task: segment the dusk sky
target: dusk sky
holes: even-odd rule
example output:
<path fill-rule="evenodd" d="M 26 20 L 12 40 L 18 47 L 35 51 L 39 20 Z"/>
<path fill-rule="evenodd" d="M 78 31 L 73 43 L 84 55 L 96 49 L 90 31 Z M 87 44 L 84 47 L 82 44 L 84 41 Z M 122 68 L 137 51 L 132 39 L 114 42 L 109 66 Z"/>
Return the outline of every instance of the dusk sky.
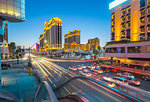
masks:
<path fill-rule="evenodd" d="M 115 0 L 26 0 L 26 21 L 21 23 L 9 23 L 9 42 L 16 42 L 16 45 L 26 46 L 27 47 L 32 46 L 35 42 L 39 41 L 39 37 L 43 32 L 44 27 L 44 23 L 47 19 L 48 22 L 51 18 L 56 17 L 58 17 L 63 20 L 62 32 L 63 40 L 63 44 L 64 42 L 64 34 L 65 34 L 69 31 L 77 30 L 81 30 L 81 43 L 85 44 L 88 42 L 88 38 L 89 39 L 97 37 L 100 39 L 101 45 L 102 46 L 104 46 L 106 42 L 110 41 L 110 16 L 109 3 Z"/>

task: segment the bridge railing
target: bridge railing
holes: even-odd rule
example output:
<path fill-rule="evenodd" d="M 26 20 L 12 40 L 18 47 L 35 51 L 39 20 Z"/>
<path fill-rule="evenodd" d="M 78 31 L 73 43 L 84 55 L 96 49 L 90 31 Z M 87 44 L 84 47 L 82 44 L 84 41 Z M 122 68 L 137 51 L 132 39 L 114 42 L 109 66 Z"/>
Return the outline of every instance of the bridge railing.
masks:
<path fill-rule="evenodd" d="M 43 101 L 50 102 L 58 102 L 58 101 L 50 85 L 45 81 L 43 81 L 40 85 L 35 95 L 34 102 L 45 102 Z"/>
<path fill-rule="evenodd" d="M 94 82 L 107 88 L 110 89 L 115 92 L 123 96 L 132 101 L 137 102 L 142 102 L 140 101 L 144 99 L 145 100 L 146 99 L 147 101 L 148 96 L 147 98 L 145 98 L 141 96 L 143 94 L 141 93 L 146 94 L 137 90 L 138 91 L 138 95 L 132 95 L 134 94 L 130 95 L 132 94 L 129 95 L 125 93 L 127 92 L 122 92 L 122 90 L 120 90 L 110 87 L 102 82 L 96 80 L 92 78 L 80 76 L 76 76 L 78 77 L 74 77 L 72 78 L 68 81 L 62 84 L 53 91 L 56 91 L 60 89 L 60 88 L 64 86 L 70 82 L 74 80 L 80 79 L 87 80 L 93 82 Z M 149 95 L 148 93 L 147 95 Z"/>

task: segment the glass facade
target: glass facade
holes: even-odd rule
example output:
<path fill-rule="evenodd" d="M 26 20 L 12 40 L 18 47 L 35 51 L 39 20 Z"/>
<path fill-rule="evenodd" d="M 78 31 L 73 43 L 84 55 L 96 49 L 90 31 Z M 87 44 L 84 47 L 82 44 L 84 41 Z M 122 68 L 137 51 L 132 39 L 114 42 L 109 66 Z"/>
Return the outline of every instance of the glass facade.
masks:
<path fill-rule="evenodd" d="M 112 48 L 106 48 L 106 51 L 104 52 L 109 53 L 125 53 L 125 47 L 114 47 Z"/>
<path fill-rule="evenodd" d="M 0 16 L 3 16 L 1 17 L 5 16 L 6 17 L 7 16 L 12 18 L 24 20 L 25 18 L 25 0 L 0 0 Z"/>

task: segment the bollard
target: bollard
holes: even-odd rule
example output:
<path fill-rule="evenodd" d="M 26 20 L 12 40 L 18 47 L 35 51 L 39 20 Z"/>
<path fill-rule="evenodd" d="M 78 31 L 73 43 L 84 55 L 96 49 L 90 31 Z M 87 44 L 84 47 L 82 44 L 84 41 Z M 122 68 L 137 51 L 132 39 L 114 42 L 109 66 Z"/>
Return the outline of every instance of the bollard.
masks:
<path fill-rule="evenodd" d="M 31 76 L 31 67 L 29 67 L 29 76 Z"/>

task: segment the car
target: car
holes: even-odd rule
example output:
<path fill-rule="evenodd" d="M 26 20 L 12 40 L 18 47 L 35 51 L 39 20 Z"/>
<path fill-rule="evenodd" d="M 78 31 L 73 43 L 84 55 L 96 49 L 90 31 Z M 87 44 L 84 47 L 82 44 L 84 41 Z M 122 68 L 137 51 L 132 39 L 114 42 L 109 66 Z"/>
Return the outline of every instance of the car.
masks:
<path fill-rule="evenodd" d="M 78 65 L 77 64 L 77 69 L 80 70 L 82 70 L 82 66 Z"/>
<path fill-rule="evenodd" d="M 122 83 L 126 85 L 128 85 L 129 84 L 126 78 L 120 77 L 114 77 L 113 80 L 118 84 Z"/>
<path fill-rule="evenodd" d="M 117 75 L 122 77 L 129 78 L 134 78 L 133 74 L 132 76 L 131 73 L 125 72 L 122 73 L 117 73 Z"/>
<path fill-rule="evenodd" d="M 94 65 L 90 65 L 86 67 L 90 68 L 88 69 L 94 70 L 95 68 L 95 66 Z"/>
<path fill-rule="evenodd" d="M 80 74 L 85 76 L 90 77 L 91 75 L 91 73 L 89 72 L 80 71 Z"/>
<path fill-rule="evenodd" d="M 150 76 L 143 76 L 142 79 L 145 80 L 150 81 Z"/>
<path fill-rule="evenodd" d="M 11 64 L 3 63 L 1 64 L 1 68 L 6 67 L 4 68 L 8 67 L 6 68 L 13 66 Z"/>
<path fill-rule="evenodd" d="M 115 87 L 116 86 L 115 83 L 110 82 L 109 81 L 107 85 L 110 87 Z"/>
<path fill-rule="evenodd" d="M 99 73 L 103 73 L 103 70 L 100 68 L 96 68 L 93 70 Z"/>
<path fill-rule="evenodd" d="M 134 78 L 127 78 L 128 83 L 132 85 L 140 86 L 140 81 Z"/>
<path fill-rule="evenodd" d="M 81 63 L 82 68 L 86 68 L 86 65 L 82 64 Z"/>
<path fill-rule="evenodd" d="M 77 67 L 70 67 L 69 69 L 73 70 L 71 71 L 76 71 L 77 69 Z"/>
<path fill-rule="evenodd" d="M 94 75 L 98 75 L 99 74 L 95 71 L 90 72 Z"/>
<path fill-rule="evenodd" d="M 99 68 L 103 65 L 101 64 L 96 64 L 96 67 Z"/>
<path fill-rule="evenodd" d="M 81 70 L 84 72 L 89 72 L 89 70 L 85 69 Z"/>

